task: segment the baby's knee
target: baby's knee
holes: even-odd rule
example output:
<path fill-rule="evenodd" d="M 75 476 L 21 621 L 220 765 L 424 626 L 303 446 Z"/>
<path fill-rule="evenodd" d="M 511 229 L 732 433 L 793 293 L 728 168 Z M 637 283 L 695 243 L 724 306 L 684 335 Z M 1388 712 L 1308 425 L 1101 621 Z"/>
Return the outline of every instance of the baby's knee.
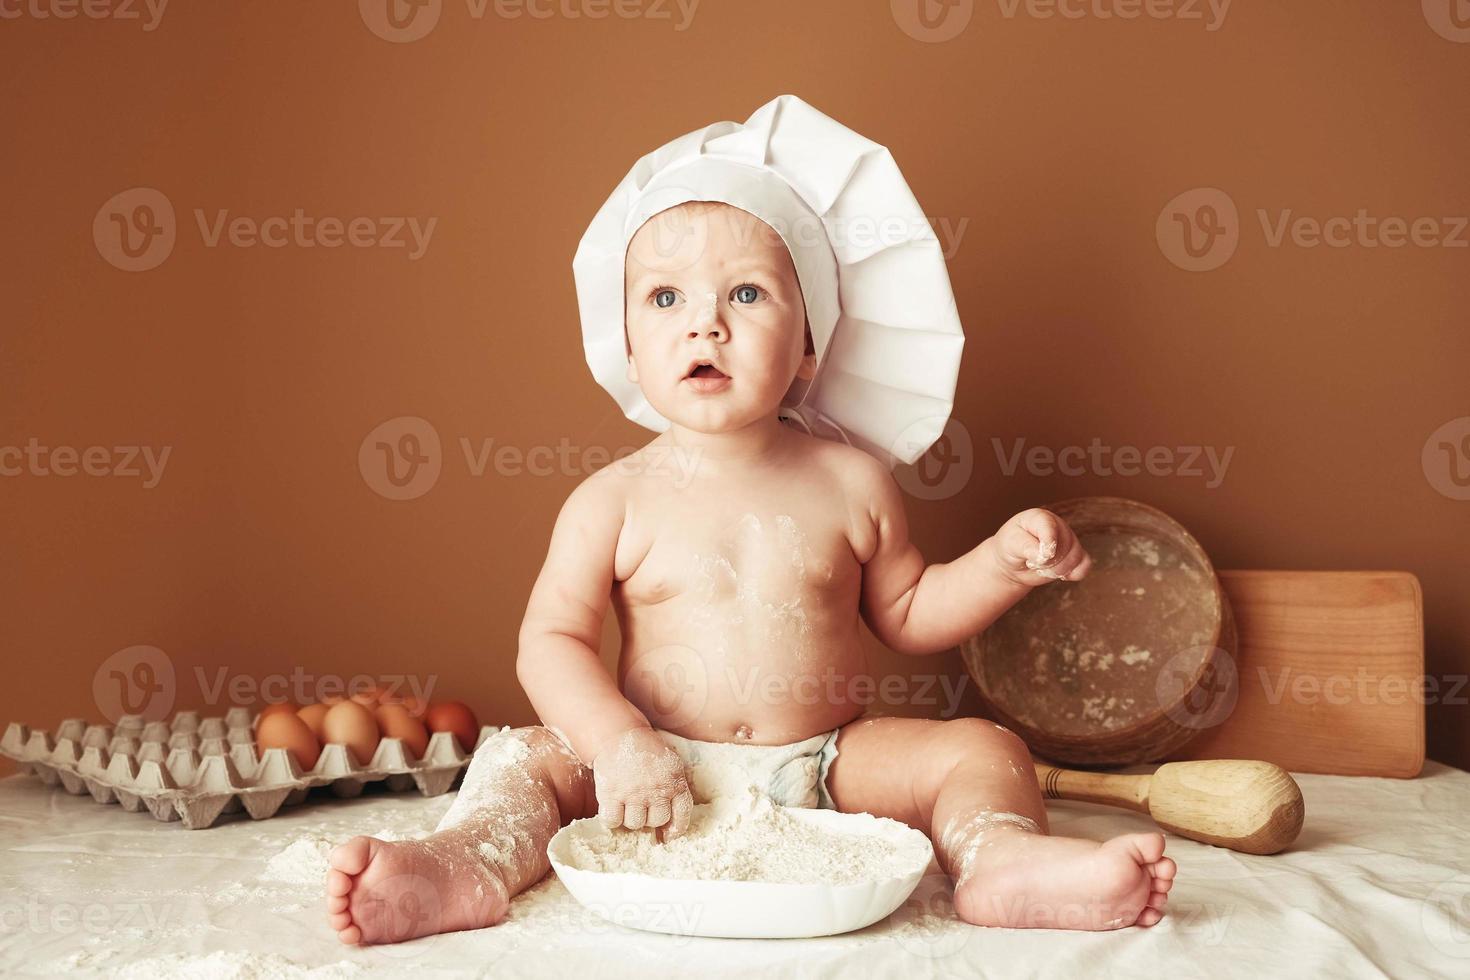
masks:
<path fill-rule="evenodd" d="M 564 770 L 580 767 L 581 763 L 565 740 L 547 727 L 537 725 L 515 728 L 504 728 L 485 739 L 472 756 L 472 765 L 495 770 L 518 769 L 553 776 Z"/>
<path fill-rule="evenodd" d="M 952 719 L 941 723 L 935 737 L 937 753 L 949 766 L 977 758 L 987 760 L 1002 759 L 1022 769 L 1030 764 L 1030 753 L 1024 742 L 1010 730 L 999 724 L 980 718 L 967 717 Z"/>

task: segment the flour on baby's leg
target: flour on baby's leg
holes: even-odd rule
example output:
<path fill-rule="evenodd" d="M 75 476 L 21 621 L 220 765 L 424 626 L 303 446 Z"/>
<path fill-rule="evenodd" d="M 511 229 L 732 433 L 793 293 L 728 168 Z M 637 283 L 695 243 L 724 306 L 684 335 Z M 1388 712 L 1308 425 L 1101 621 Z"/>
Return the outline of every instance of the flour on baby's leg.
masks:
<path fill-rule="evenodd" d="M 1160 921 L 1176 869 L 1173 860 L 1163 856 L 1164 840 L 1160 833 L 1127 834 L 1104 842 L 1043 835 L 1035 821 L 1018 814 L 979 808 L 968 809 L 950 816 L 936 838 L 941 860 L 955 882 L 955 908 L 962 918 L 975 924 L 999 926 L 1107 930 L 1138 924 L 1146 927 Z"/>
<path fill-rule="evenodd" d="M 559 826 L 557 794 L 545 769 L 558 764 L 570 772 L 573 783 L 586 773 L 568 749 L 541 729 L 503 729 L 484 742 L 475 753 L 458 796 L 432 835 L 422 840 L 390 842 L 356 836 L 331 853 L 327 884 L 328 921 L 345 944 L 395 942 L 435 933 L 487 927 L 501 920 L 507 911 L 510 898 L 544 876 L 549 867 L 544 848 Z"/>

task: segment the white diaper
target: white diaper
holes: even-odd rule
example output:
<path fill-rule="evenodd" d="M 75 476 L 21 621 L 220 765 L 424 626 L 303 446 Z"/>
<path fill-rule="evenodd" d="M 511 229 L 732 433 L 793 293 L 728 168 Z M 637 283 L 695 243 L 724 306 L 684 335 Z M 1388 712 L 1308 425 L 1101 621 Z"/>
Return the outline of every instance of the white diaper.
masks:
<path fill-rule="evenodd" d="M 696 803 L 705 803 L 716 797 L 739 793 L 751 785 L 779 804 L 790 807 L 836 809 L 826 785 L 828 771 L 837 754 L 838 728 L 798 742 L 781 745 L 757 745 L 742 743 L 700 741 L 659 730 L 658 735 L 677 752 L 690 772 L 691 788 Z"/>

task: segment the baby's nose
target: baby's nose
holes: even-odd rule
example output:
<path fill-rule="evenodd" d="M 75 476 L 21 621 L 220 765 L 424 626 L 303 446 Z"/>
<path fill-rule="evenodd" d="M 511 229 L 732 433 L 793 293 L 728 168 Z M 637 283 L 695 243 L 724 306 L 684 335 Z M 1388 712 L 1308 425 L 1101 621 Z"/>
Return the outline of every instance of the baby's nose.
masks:
<path fill-rule="evenodd" d="M 711 292 L 706 294 L 703 304 L 695 314 L 696 318 L 689 334 L 691 338 L 696 338 L 706 333 L 716 336 L 722 335 L 724 327 L 720 320 L 718 313 L 718 298 L 716 294 Z"/>

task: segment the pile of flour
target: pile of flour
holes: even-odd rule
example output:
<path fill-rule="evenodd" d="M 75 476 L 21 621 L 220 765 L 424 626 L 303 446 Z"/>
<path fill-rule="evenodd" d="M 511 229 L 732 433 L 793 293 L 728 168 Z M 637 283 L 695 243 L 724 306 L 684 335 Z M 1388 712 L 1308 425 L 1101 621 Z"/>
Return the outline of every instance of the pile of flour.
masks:
<path fill-rule="evenodd" d="M 689 831 L 677 839 L 659 842 L 652 830 L 620 830 L 572 838 L 568 845 L 573 866 L 599 872 L 629 872 L 670 879 L 842 885 L 890 878 L 913 871 L 913 857 L 891 842 L 878 837 L 829 831 L 792 817 L 792 811 L 749 788 L 740 793 L 695 806 Z"/>

